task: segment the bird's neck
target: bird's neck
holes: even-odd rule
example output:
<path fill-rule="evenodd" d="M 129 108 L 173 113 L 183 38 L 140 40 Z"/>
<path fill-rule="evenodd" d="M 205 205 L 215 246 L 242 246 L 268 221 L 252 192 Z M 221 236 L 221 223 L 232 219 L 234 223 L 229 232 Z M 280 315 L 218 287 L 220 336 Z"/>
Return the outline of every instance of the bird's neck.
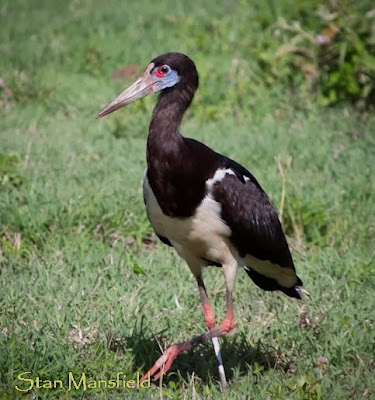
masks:
<path fill-rule="evenodd" d="M 183 136 L 179 133 L 179 129 L 184 113 L 190 104 L 194 94 L 186 90 L 175 91 L 177 90 L 171 90 L 160 95 L 160 97 L 154 109 L 149 129 L 149 134 L 147 144 L 147 161 L 149 169 L 156 162 L 160 162 L 164 157 L 168 158 L 172 157 L 177 158 L 179 157 L 184 140 Z"/>

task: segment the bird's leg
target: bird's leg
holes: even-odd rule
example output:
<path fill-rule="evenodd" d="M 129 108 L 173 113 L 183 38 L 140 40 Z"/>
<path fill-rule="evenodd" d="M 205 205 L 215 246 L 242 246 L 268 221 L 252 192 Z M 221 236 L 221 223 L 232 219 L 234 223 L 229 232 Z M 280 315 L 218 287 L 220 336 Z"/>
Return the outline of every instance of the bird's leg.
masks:
<path fill-rule="evenodd" d="M 208 298 L 206 288 L 204 284 L 203 279 L 201 274 L 199 274 L 196 278 L 200 294 L 202 307 L 205 319 L 205 323 L 207 327 L 209 330 L 214 328 L 216 323 L 214 310 L 213 309 Z"/>
<path fill-rule="evenodd" d="M 225 277 L 226 285 L 226 315 L 224 319 L 220 325 L 220 328 L 225 332 L 230 332 L 235 326 L 235 321 L 233 309 L 233 292 L 234 288 L 237 269 L 237 263 L 229 263 L 223 265 L 223 269 Z"/>
<path fill-rule="evenodd" d="M 196 277 L 198 285 L 201 298 L 201 301 L 205 319 L 206 326 L 210 330 L 214 328 L 216 324 L 215 316 L 214 311 L 212 307 L 208 298 L 206 289 L 203 280 L 202 274 L 201 273 Z M 218 371 L 220 379 L 221 385 L 222 390 L 226 388 L 227 382 L 224 368 L 221 353 L 220 345 L 217 337 L 213 337 L 212 341 L 215 353 L 218 363 Z"/>
<path fill-rule="evenodd" d="M 225 332 L 230 332 L 235 326 L 235 321 L 233 309 L 233 301 L 232 292 L 231 290 L 227 288 L 226 293 L 226 315 L 224 319 L 221 323 L 220 325 L 221 329 Z"/>
<path fill-rule="evenodd" d="M 226 293 L 226 304 L 227 306 L 226 315 L 223 321 L 220 325 L 220 327 L 216 327 L 201 335 L 193 338 L 191 340 L 174 344 L 166 349 L 163 354 L 155 363 L 149 371 L 149 372 L 142 376 L 140 383 L 150 377 L 153 377 L 153 380 L 157 380 L 169 370 L 175 358 L 180 354 L 188 350 L 194 346 L 205 343 L 207 341 L 224 335 L 230 332 L 235 326 L 233 307 L 233 301 L 232 294 L 234 287 L 236 271 L 237 265 L 223 265 L 227 288 Z"/>
<path fill-rule="evenodd" d="M 157 380 L 164 374 L 169 370 L 175 358 L 180 354 L 184 352 L 197 345 L 202 344 L 210 340 L 224 335 L 228 333 L 228 331 L 224 331 L 221 327 L 217 327 L 212 329 L 207 332 L 188 341 L 178 343 L 172 345 L 165 350 L 163 354 L 155 363 L 152 367 L 147 373 L 143 375 L 139 382 L 141 382 L 149 378 L 149 377 L 153 377 L 153 380 Z"/>

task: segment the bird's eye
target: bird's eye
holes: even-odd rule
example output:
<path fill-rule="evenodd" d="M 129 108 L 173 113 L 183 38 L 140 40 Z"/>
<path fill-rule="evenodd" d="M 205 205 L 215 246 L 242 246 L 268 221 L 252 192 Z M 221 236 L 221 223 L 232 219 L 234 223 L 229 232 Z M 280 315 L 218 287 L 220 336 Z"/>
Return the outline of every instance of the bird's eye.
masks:
<path fill-rule="evenodd" d="M 164 65 L 160 67 L 160 72 L 164 74 L 166 74 L 170 71 L 170 67 L 168 65 Z"/>
<path fill-rule="evenodd" d="M 163 77 L 170 72 L 171 68 L 167 65 L 162 65 L 156 69 L 154 73 L 157 77 L 161 78 Z"/>

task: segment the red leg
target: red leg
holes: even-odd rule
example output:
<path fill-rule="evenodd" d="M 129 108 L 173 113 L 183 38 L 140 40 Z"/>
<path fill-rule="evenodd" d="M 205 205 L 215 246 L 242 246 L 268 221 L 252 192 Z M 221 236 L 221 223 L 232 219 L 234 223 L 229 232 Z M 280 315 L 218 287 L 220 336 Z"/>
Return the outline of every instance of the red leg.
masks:
<path fill-rule="evenodd" d="M 192 347 L 203 343 L 215 337 L 219 337 L 224 335 L 228 333 L 228 331 L 224 331 L 220 328 L 214 328 L 207 332 L 188 341 L 175 344 L 166 349 L 163 355 L 159 358 L 148 372 L 141 377 L 140 382 L 147 380 L 149 376 L 155 380 L 159 379 L 163 375 L 169 370 L 174 360 L 179 354 L 188 350 Z"/>
<path fill-rule="evenodd" d="M 235 325 L 235 321 L 233 309 L 233 302 L 232 293 L 231 291 L 227 289 L 226 297 L 226 301 L 227 305 L 226 315 L 224 319 L 220 325 L 221 329 L 225 332 L 229 332 L 234 329 Z"/>
<path fill-rule="evenodd" d="M 201 298 L 201 302 L 204 315 L 205 319 L 205 323 L 208 329 L 210 330 L 214 328 L 216 324 L 215 314 L 213 309 L 208 298 L 206 289 L 203 280 L 202 275 L 200 275 L 196 278 L 197 280 L 198 286 Z"/>
<path fill-rule="evenodd" d="M 211 329 L 207 332 L 188 341 L 175 344 L 167 348 L 163 354 L 155 363 L 149 371 L 149 372 L 142 376 L 140 382 L 144 381 L 150 376 L 154 381 L 158 379 L 169 370 L 174 360 L 179 354 L 188 350 L 192 347 L 203 343 L 215 337 L 219 337 L 224 335 L 231 331 L 235 326 L 233 311 L 232 291 L 227 290 L 227 309 L 226 316 L 220 326 L 221 327 Z"/>

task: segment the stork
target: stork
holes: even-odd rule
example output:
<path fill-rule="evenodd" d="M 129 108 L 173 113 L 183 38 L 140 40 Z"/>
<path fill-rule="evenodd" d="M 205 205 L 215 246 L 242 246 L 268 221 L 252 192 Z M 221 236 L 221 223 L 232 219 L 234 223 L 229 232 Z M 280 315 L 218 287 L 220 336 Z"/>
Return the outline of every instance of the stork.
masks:
<path fill-rule="evenodd" d="M 234 329 L 233 294 L 237 269 L 242 267 L 255 284 L 266 291 L 278 290 L 291 297 L 300 299 L 302 282 L 296 274 L 291 254 L 276 211 L 264 190 L 249 171 L 233 160 L 212 150 L 201 142 L 182 136 L 179 129 L 184 114 L 190 105 L 198 86 L 198 75 L 194 62 L 184 54 L 170 52 L 154 58 L 149 64 L 140 78 L 99 112 L 96 117 L 102 117 L 152 93 L 161 93 L 152 114 L 147 142 L 147 168 L 145 172 L 143 187 L 144 200 L 148 217 L 155 232 L 163 243 L 174 248 L 186 262 L 197 282 L 207 329 L 205 333 L 190 340 L 169 346 L 144 377 L 151 376 L 156 380 L 169 370 L 175 358 L 181 353 L 196 345 L 213 339 L 219 362 L 221 362 L 217 338 L 226 334 Z M 204 267 L 212 265 L 221 267 L 225 277 L 226 287 L 226 314 L 224 320 L 217 327 L 214 311 L 209 301 L 202 274 Z M 226 383 L 225 375 L 221 377 L 223 387 Z"/>

